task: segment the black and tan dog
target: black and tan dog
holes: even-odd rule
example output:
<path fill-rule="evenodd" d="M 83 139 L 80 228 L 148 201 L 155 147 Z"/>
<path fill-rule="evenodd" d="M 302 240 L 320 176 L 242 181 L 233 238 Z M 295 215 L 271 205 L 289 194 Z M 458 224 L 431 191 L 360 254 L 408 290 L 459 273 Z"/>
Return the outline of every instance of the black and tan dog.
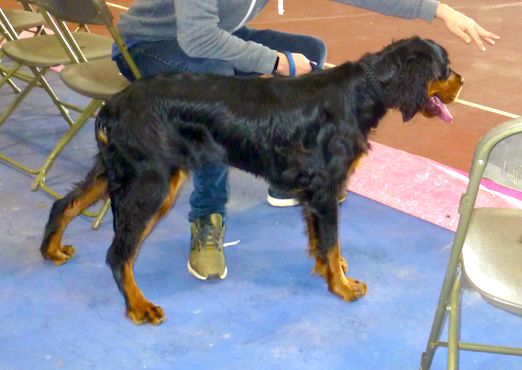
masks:
<path fill-rule="evenodd" d="M 338 196 L 344 191 L 350 167 L 368 150 L 368 135 L 377 125 L 388 109 L 398 109 L 406 122 L 419 112 L 429 117 L 437 116 L 449 122 L 451 115 L 445 106 L 456 98 L 462 86 L 462 78 L 450 69 L 446 51 L 435 42 L 415 37 L 394 42 L 378 53 L 364 55 L 358 62 L 349 62 L 328 70 L 295 78 L 247 78 L 184 74 L 164 74 L 138 81 L 108 101 L 97 116 L 95 127 L 99 150 L 94 167 L 80 184 L 62 199 L 54 203 L 40 250 L 45 258 L 62 265 L 76 253 L 72 246 L 62 245 L 62 237 L 67 224 L 85 208 L 99 199 L 110 197 L 114 219 L 114 239 L 107 255 L 107 261 L 126 303 L 127 315 L 137 324 L 148 322 L 156 325 L 166 319 L 163 310 L 146 299 L 134 280 L 133 265 L 141 244 L 157 223 L 170 209 L 188 173 L 206 162 L 220 161 L 262 177 L 278 188 L 293 193 L 303 204 L 309 239 L 309 253 L 315 260 L 314 272 L 324 277 L 329 290 L 348 302 L 361 297 L 367 293 L 367 284 L 345 276 L 347 265 L 341 254 L 338 231 Z"/>

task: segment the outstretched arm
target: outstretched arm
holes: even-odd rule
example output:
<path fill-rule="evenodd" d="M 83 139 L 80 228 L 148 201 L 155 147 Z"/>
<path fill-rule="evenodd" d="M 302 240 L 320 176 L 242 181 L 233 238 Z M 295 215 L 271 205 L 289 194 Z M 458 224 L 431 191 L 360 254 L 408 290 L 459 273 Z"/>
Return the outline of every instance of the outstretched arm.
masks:
<path fill-rule="evenodd" d="M 481 50 L 485 51 L 484 41 L 493 45 L 501 37 L 491 32 L 487 31 L 483 28 L 473 19 L 454 9 L 448 5 L 435 0 L 334 0 L 334 1 L 363 8 L 387 15 L 409 19 L 416 18 L 423 19 L 430 22 L 434 19 L 440 19 L 444 22 L 448 30 L 467 43 L 474 42 Z"/>

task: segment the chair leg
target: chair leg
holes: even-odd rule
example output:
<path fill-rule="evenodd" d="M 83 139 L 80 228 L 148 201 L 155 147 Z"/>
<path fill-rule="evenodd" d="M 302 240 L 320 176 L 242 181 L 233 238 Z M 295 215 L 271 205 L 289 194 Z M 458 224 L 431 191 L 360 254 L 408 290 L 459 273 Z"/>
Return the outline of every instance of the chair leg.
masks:
<path fill-rule="evenodd" d="M 447 370 L 458 370 L 459 354 L 459 329 L 460 297 L 461 279 L 460 274 L 455 280 L 451 293 L 449 309 L 449 318 L 448 341 L 448 357 Z"/>
<path fill-rule="evenodd" d="M 22 101 L 37 84 L 38 82 L 38 77 L 35 76 L 28 84 L 20 93 L 16 98 L 2 113 L 0 117 L 0 126 L 4 124 L 7 119 L 14 111 Z M 1 80 L 11 77 L 11 73 L 7 73 L 5 77 Z"/>
<path fill-rule="evenodd" d="M 13 91 L 14 94 L 17 94 L 21 92 L 21 89 L 15 84 L 13 80 L 9 77 L 6 78 L 7 73 L 3 70 L 0 70 L 0 77 L 2 77 L 0 80 L 0 87 L 3 86 L 4 83 L 6 83 L 10 86 Z"/>
<path fill-rule="evenodd" d="M 47 158 L 45 163 L 39 170 L 37 175 L 31 187 L 33 191 L 40 188 L 47 193 L 56 198 L 61 198 L 62 196 L 47 185 L 46 181 L 46 177 L 53 165 L 57 157 L 76 135 L 79 131 L 98 109 L 104 104 L 104 100 L 93 99 L 78 118 L 77 120 L 59 141 Z M 88 217 L 94 217 L 92 228 L 96 230 L 100 227 L 102 222 L 110 207 L 110 199 L 107 199 L 97 212 L 84 211 L 83 214 Z"/>
<path fill-rule="evenodd" d="M 74 122 L 70 116 L 65 104 L 60 101 L 46 80 L 44 75 L 48 70 L 48 68 L 41 69 L 33 67 L 31 69 L 34 75 L 34 76 L 28 83 L 26 87 L 22 90 L 11 104 L 4 110 L 0 116 L 0 127 L 4 124 L 9 116 L 10 116 L 35 86 L 44 88 L 67 122 L 69 126 L 73 126 Z M 39 173 L 41 169 L 29 167 L 22 163 L 0 152 L 0 161 L 3 161 L 23 172 L 33 175 Z M 20 66 L 19 65 L 10 71 L 0 80 L 0 84 L 2 84 L 16 72 Z M 92 115 L 93 111 L 89 111 L 88 115 Z M 80 112 L 82 110 L 77 108 Z"/>
<path fill-rule="evenodd" d="M 54 163 L 57 157 L 61 152 L 76 135 L 96 110 L 98 110 L 103 104 L 102 100 L 93 99 L 85 109 L 77 120 L 65 134 L 53 149 L 40 169 L 37 176 L 33 182 L 32 187 L 31 185 L 32 190 L 36 190 L 40 187 L 44 189 L 47 188 L 46 180 L 46 176 Z"/>
<path fill-rule="evenodd" d="M 94 215 L 90 217 L 95 217 L 95 219 L 91 225 L 92 229 L 96 230 L 100 227 L 103 220 L 110 208 L 111 203 L 110 199 L 107 199 L 104 203 L 100 209 L 95 215 Z M 84 215 L 90 216 L 85 211 Z"/>
<path fill-rule="evenodd" d="M 71 117 L 68 110 L 66 109 L 64 105 L 58 97 L 47 81 L 44 77 L 44 74 L 49 70 L 47 69 L 43 73 L 38 74 L 38 79 L 40 82 L 42 87 L 47 93 L 66 121 L 69 126 L 73 126 L 74 122 Z"/>
<path fill-rule="evenodd" d="M 38 79 L 34 77 L 23 90 L 19 93 L 14 102 L 4 111 L 0 117 L 0 126 L 4 125 L 3 124 L 34 86 L 37 86 Z M 25 165 L 17 161 L 2 153 L 0 153 L 0 160 L 5 162 L 17 169 L 26 173 L 31 174 L 37 174 L 39 169 L 32 168 Z M 1 73 L 4 75 L 0 81 L 0 86 L 9 81 L 10 78 L 17 72 L 21 65 L 19 64 L 9 71 L 5 73 Z"/>
<path fill-rule="evenodd" d="M 429 337 L 425 352 L 422 354 L 420 367 L 422 370 L 426 370 L 430 369 L 436 349 L 437 349 L 445 317 L 448 309 L 448 305 L 450 301 L 450 296 L 456 280 L 457 281 L 458 257 L 451 257 L 439 298 L 438 304 Z"/>
<path fill-rule="evenodd" d="M 0 126 L 4 124 L 7 119 L 16 109 L 35 86 L 40 86 L 45 90 L 70 127 L 74 123 L 63 103 L 59 99 L 47 81 L 44 76 L 48 70 L 48 68 L 41 68 L 31 67 L 34 77 L 10 105 L 4 111 L 0 117 Z M 6 74 L 11 77 L 10 73 Z M 5 77 L 1 80 L 5 79 Z"/>
<path fill-rule="evenodd" d="M 10 67 L 0 64 L 0 69 L 2 77 L 0 80 L 0 87 L 11 79 L 15 78 L 24 82 L 28 83 L 35 77 L 33 76 L 18 70 L 23 66 L 19 64 L 13 65 L 15 66 Z M 21 89 L 18 89 L 17 93 L 21 92 Z M 40 84 L 37 85 L 40 86 Z"/>
<path fill-rule="evenodd" d="M 0 87 L 2 87 L 5 83 L 9 84 L 13 91 L 13 93 L 17 94 L 21 92 L 21 90 L 14 82 L 11 78 L 11 76 L 20 68 L 20 64 L 13 67 L 9 67 L 5 65 L 0 64 Z M 0 62 L 1 64 L 2 60 L 4 54 L 1 49 L 0 52 Z M 0 37 L 0 43 L 4 39 Z M 9 73 L 10 77 L 5 77 Z M 15 69 L 15 71 L 11 72 L 12 69 Z"/>

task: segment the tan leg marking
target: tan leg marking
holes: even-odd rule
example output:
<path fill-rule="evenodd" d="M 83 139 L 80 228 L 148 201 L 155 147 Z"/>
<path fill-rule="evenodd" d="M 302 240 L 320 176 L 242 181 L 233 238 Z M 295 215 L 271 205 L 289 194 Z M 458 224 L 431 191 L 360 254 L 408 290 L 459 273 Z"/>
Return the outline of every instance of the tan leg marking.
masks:
<path fill-rule="evenodd" d="M 66 262 L 75 255 L 75 248 L 70 245 L 62 245 L 61 243 L 64 231 L 69 223 L 86 208 L 98 200 L 107 197 L 107 186 L 108 184 L 106 179 L 100 179 L 79 198 L 72 202 L 63 212 L 58 221 L 58 229 L 50 239 L 44 258 L 54 261 L 55 265 L 60 265 Z"/>
<path fill-rule="evenodd" d="M 147 300 L 137 285 L 134 278 L 133 273 L 134 257 L 132 260 L 124 265 L 122 273 L 122 280 L 129 307 L 126 314 L 135 324 L 139 324 L 150 323 L 154 325 L 157 325 L 166 320 L 165 314 L 162 308 Z"/>
<path fill-rule="evenodd" d="M 317 256 L 317 243 L 318 243 L 315 225 L 314 220 L 314 216 L 307 214 L 305 218 L 307 225 L 308 236 L 309 242 L 309 255 L 315 258 L 316 262 L 312 270 L 313 274 L 320 276 L 326 279 L 327 275 L 327 264 L 323 261 Z M 346 259 L 341 255 L 340 261 L 343 273 L 347 273 L 348 269 L 348 265 Z"/>
<path fill-rule="evenodd" d="M 327 277 L 328 266 L 325 262 L 318 258 L 316 258 L 316 262 L 314 267 L 312 271 L 313 274 L 320 276 L 326 279 Z M 340 256 L 340 264 L 344 275 L 348 272 L 348 264 L 344 256 Z"/>
<path fill-rule="evenodd" d="M 346 301 L 352 301 L 364 296 L 367 292 L 367 285 L 364 283 L 354 279 L 348 278 L 344 275 L 339 243 L 337 245 L 330 249 L 325 262 L 326 268 L 320 267 L 325 270 L 328 287 L 330 291 L 338 295 Z"/>
<path fill-rule="evenodd" d="M 316 254 L 317 248 L 317 242 L 318 244 L 316 228 L 314 220 L 314 216 L 313 216 L 309 214 L 305 214 L 305 218 L 307 226 L 308 238 L 309 243 L 308 247 L 309 255 L 313 257 L 315 257 L 317 253 Z"/>

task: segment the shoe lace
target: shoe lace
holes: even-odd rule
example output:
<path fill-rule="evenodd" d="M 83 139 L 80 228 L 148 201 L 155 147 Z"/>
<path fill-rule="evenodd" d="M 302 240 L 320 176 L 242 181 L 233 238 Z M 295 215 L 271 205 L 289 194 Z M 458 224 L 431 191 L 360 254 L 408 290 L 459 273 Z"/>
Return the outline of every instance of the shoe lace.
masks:
<path fill-rule="evenodd" d="M 220 251 L 222 247 L 220 242 L 222 230 L 220 228 L 214 227 L 211 225 L 204 225 L 200 234 L 199 243 L 196 243 L 199 248 L 214 249 Z"/>

